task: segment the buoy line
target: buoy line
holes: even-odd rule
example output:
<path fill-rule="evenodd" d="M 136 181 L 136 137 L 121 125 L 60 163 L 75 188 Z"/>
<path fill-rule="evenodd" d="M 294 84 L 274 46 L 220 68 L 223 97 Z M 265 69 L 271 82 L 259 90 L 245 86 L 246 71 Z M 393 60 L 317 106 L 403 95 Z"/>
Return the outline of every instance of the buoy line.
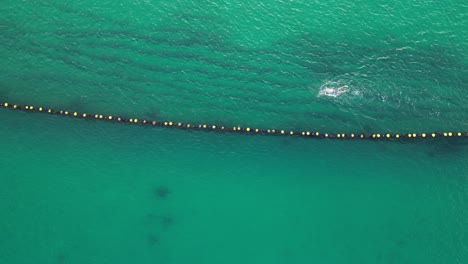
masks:
<path fill-rule="evenodd" d="M 152 126 L 169 127 L 185 129 L 224 132 L 228 132 L 250 134 L 290 136 L 317 138 L 322 139 L 371 139 L 376 140 L 381 139 L 422 139 L 443 137 L 446 138 L 459 138 L 461 137 L 468 138 L 468 132 L 455 132 L 451 131 L 443 132 L 419 133 L 331 133 L 326 133 L 315 131 L 295 131 L 280 129 L 264 129 L 236 126 L 232 127 L 215 125 L 183 123 L 181 122 L 151 120 L 136 118 L 128 118 L 117 116 L 98 114 L 91 114 L 87 113 L 63 110 L 55 110 L 51 108 L 39 107 L 31 105 L 19 105 L 6 102 L 0 102 L 0 108 L 5 108 L 13 110 L 19 110 L 27 112 L 35 112 L 84 119 L 89 119 L 129 124 L 136 124 Z"/>

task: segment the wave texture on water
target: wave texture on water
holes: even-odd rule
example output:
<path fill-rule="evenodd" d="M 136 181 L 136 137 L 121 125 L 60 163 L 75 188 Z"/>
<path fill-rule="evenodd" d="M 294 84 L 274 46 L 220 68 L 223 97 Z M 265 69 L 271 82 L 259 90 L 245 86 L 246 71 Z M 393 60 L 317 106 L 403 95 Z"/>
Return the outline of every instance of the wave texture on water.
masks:
<path fill-rule="evenodd" d="M 239 136 L 232 133 L 202 133 L 141 126 L 119 126 L 110 122 L 89 122 L 2 109 L 0 165 L 0 263 L 109 263 L 418 263 L 467 263 L 468 169 L 466 140 L 370 141 L 293 140 L 289 137 L 267 137 Z M 430 131 L 468 131 L 467 7 L 465 1 L 323 1 L 181 0 L 135 1 L 31 1 L 3 0 L 0 6 L 0 101 L 124 117 L 224 125 L 228 127 L 286 128 L 296 130 L 378 133 L 384 130 L 391 134 Z M 322 85 L 346 85 L 350 91 L 338 97 L 317 96 Z"/>

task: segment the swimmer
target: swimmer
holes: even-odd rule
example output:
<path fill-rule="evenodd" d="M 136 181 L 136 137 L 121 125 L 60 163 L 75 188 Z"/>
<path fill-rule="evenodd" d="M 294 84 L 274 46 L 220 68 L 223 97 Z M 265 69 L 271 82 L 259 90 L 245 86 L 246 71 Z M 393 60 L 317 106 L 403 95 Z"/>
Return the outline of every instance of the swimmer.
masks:
<path fill-rule="evenodd" d="M 319 92 L 319 95 L 323 95 L 336 97 L 342 94 L 347 92 L 348 90 L 347 91 L 348 86 L 346 85 L 336 88 L 333 88 L 327 87 L 323 89 Z"/>

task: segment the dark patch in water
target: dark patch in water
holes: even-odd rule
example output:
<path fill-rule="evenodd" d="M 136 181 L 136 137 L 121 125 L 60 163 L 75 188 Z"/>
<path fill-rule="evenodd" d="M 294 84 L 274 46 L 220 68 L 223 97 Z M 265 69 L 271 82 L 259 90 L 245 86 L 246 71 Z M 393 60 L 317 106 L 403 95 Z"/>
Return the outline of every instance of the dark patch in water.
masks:
<path fill-rule="evenodd" d="M 461 154 L 465 149 L 468 145 L 468 141 L 464 139 L 439 139 L 431 142 L 428 148 L 427 155 L 434 158 L 447 157 L 453 158 Z"/>
<path fill-rule="evenodd" d="M 161 222 L 164 227 L 169 227 L 173 225 L 174 221 L 173 217 L 169 216 L 162 216 L 161 218 Z"/>
<path fill-rule="evenodd" d="M 58 255 L 57 255 L 56 259 L 57 263 L 61 264 L 66 263 L 67 258 L 65 254 L 61 253 Z"/>
<path fill-rule="evenodd" d="M 172 216 L 168 215 L 162 215 L 154 213 L 149 213 L 146 215 L 147 219 L 148 219 L 152 221 L 159 221 L 162 225 L 164 227 L 169 227 L 173 225 L 174 223 L 174 219 Z"/>
<path fill-rule="evenodd" d="M 160 187 L 156 187 L 153 191 L 154 195 L 158 198 L 167 198 L 171 193 L 170 189 L 169 189 L 165 186 L 158 186 Z"/>
<path fill-rule="evenodd" d="M 150 246 L 153 246 L 159 243 L 159 237 L 157 235 L 153 234 L 149 234 L 147 237 L 147 241 Z"/>

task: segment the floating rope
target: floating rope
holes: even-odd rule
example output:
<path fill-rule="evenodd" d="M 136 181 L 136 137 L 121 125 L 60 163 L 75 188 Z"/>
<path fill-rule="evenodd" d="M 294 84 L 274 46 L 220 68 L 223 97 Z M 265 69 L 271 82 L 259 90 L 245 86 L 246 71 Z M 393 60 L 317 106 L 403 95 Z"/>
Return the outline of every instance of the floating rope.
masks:
<path fill-rule="evenodd" d="M 336 134 L 328 133 L 324 133 L 316 131 L 296 131 L 277 129 L 262 129 L 236 126 L 232 127 L 214 125 L 185 123 L 169 121 L 161 121 L 133 118 L 116 117 L 111 115 L 95 114 L 82 113 L 63 110 L 55 110 L 50 108 L 38 107 L 31 105 L 18 105 L 5 102 L 0 102 L 0 107 L 15 110 L 20 110 L 28 112 L 35 112 L 85 119 L 90 119 L 129 124 L 136 124 L 152 126 L 169 127 L 185 129 L 224 132 L 229 132 L 249 134 L 274 135 L 293 136 L 328 139 L 403 139 L 430 138 L 445 137 L 447 138 L 468 137 L 468 132 L 443 132 L 421 133 L 394 134 L 388 133 L 374 133 L 370 134 L 358 133 L 340 133 Z"/>

